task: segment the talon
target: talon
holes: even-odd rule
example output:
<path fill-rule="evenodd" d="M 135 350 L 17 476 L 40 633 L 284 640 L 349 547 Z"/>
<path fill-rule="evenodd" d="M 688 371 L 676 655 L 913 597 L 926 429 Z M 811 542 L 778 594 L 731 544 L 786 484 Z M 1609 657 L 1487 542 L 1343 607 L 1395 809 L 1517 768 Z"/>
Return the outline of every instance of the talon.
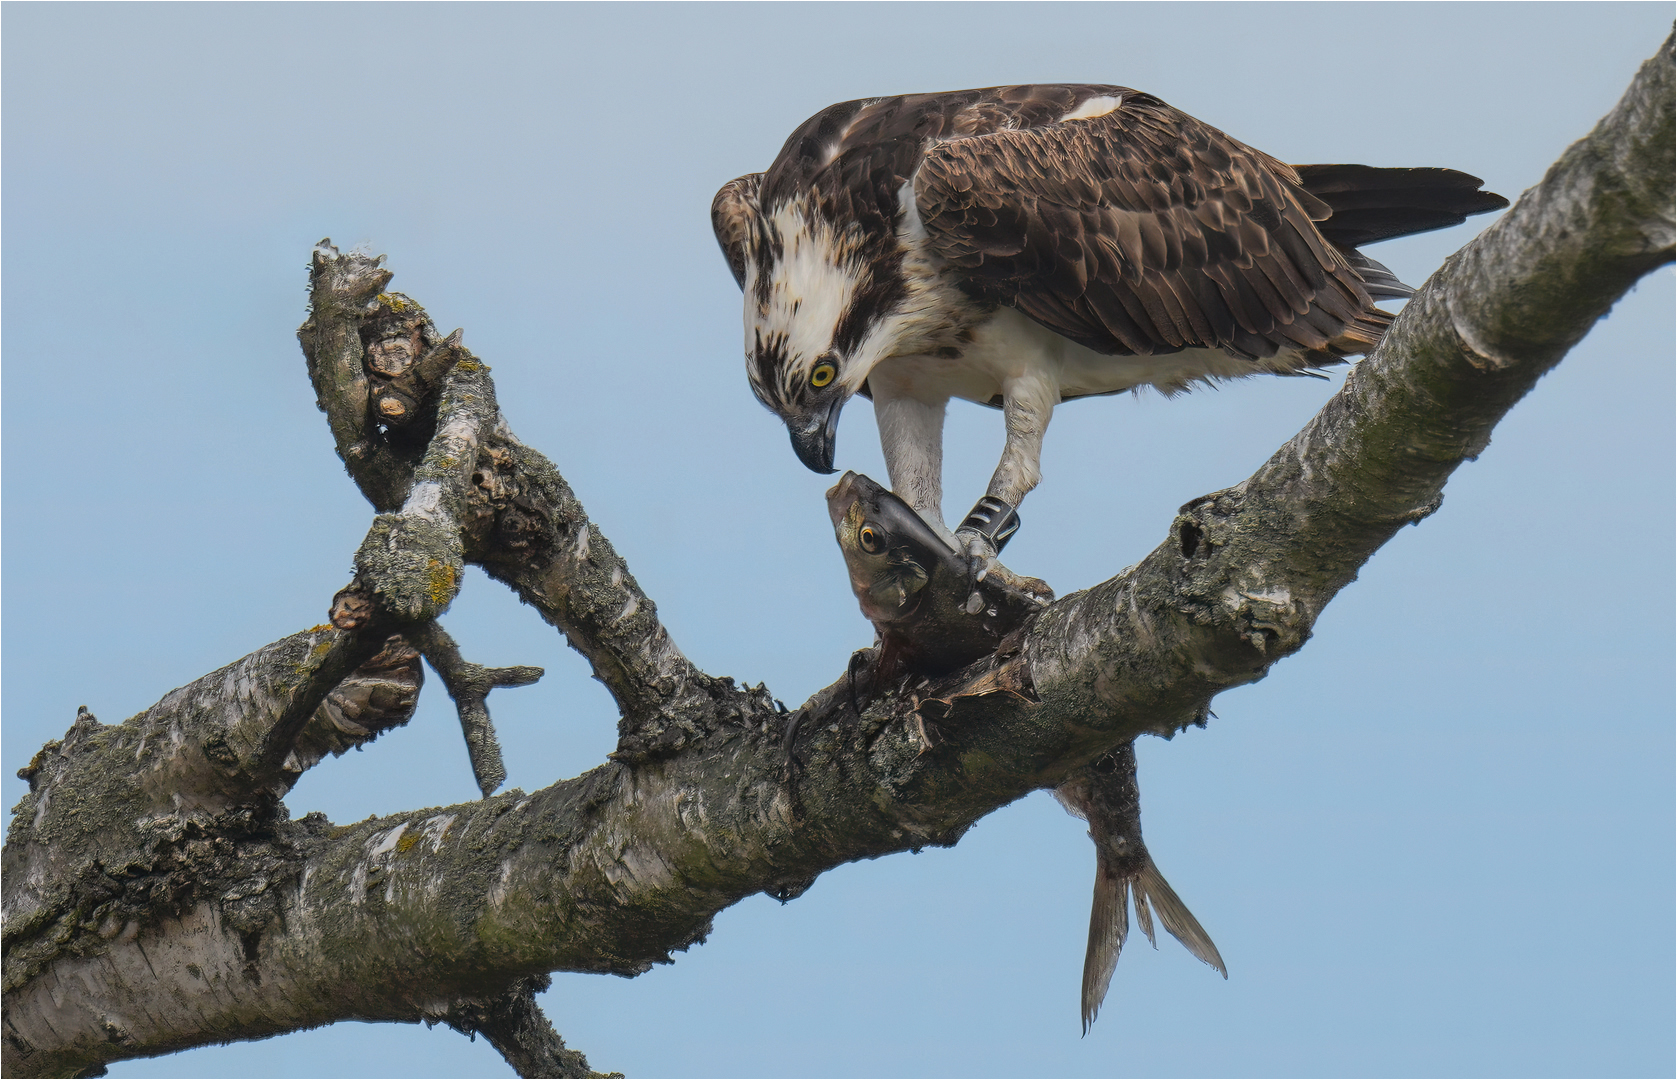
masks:
<path fill-rule="evenodd" d="M 1026 595 L 1033 603 L 1045 604 L 1053 598 L 1053 590 L 1041 579 L 1019 575 L 1007 568 L 998 558 L 996 548 L 989 537 L 973 528 L 969 523 L 964 523 L 956 535 L 962 544 L 962 550 L 969 560 L 974 585 L 990 580 L 993 587 L 997 585 L 1006 590 Z M 977 613 L 982 604 L 975 608 L 972 603 L 980 596 L 976 590 L 970 596 L 966 607 L 969 614 Z"/>
<path fill-rule="evenodd" d="M 1054 598 L 1053 590 L 1041 579 L 1017 574 L 992 556 L 976 580 L 981 581 L 988 577 L 993 587 L 1024 596 L 1037 605 L 1045 605 Z"/>
<path fill-rule="evenodd" d="M 970 569 L 975 584 L 984 581 L 993 569 L 1000 565 L 997 558 L 997 549 L 988 537 L 965 524 L 957 532 L 957 537 L 962 543 L 962 553 L 969 559 Z"/>

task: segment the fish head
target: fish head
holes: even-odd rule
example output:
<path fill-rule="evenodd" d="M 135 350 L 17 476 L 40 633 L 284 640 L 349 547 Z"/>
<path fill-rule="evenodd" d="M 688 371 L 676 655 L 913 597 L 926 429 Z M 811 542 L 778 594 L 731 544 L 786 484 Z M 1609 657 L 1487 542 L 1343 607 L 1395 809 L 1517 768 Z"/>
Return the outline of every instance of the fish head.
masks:
<path fill-rule="evenodd" d="M 867 477 L 848 471 L 827 494 L 829 511 L 852 585 L 864 615 L 881 630 L 897 627 L 917 616 L 933 578 L 952 565 L 960 572 L 954 552 L 906 502 Z"/>

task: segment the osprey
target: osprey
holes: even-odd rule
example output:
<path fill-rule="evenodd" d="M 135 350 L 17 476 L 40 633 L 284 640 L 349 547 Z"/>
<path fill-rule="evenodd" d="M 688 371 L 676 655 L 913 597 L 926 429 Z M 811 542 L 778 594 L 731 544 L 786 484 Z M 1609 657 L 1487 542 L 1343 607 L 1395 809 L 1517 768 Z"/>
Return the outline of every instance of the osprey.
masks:
<path fill-rule="evenodd" d="M 812 470 L 832 473 L 839 411 L 853 394 L 872 397 L 892 487 L 949 543 L 996 569 L 995 555 L 1018 525 L 1017 504 L 1039 482 L 1040 449 L 1053 407 L 1062 401 L 1152 385 L 1170 395 L 1201 382 L 1265 373 L 1299 375 L 1372 350 L 1393 318 L 1374 301 L 1413 295 L 1389 270 L 1356 250 L 1364 244 L 1439 228 L 1508 204 L 1468 174 L 1437 168 L 1391 169 L 1352 165 L 1287 165 L 1142 92 L 1111 85 L 1026 85 L 848 101 L 824 109 L 794 131 L 769 169 L 724 184 L 711 206 L 714 231 L 744 296 L 746 370 L 756 397 L 787 424 L 796 456 Z M 1006 446 L 985 494 L 952 536 L 941 512 L 942 425 L 952 396 L 1001 408 L 1005 414 Z"/>

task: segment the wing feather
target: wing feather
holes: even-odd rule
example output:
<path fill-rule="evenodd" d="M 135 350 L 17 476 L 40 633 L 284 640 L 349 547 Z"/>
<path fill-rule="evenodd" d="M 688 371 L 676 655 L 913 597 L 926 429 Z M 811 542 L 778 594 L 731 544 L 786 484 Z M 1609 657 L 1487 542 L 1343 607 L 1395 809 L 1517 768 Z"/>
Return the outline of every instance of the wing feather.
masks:
<path fill-rule="evenodd" d="M 1242 331 L 1246 336 L 1259 334 L 1268 317 L 1263 303 L 1248 278 L 1232 260 L 1221 260 L 1207 265 L 1204 271 L 1218 287 L 1233 316 L 1237 331 L 1231 335 L 1231 341 L 1239 337 Z"/>
<path fill-rule="evenodd" d="M 1072 304 L 1048 292 L 1041 292 L 1021 297 L 1017 305 L 1019 310 L 1038 323 L 1068 338 L 1093 347 L 1096 339 L 1084 340 L 1089 337 L 1088 326 L 1102 326 L 1101 337 L 1108 333 L 1115 333 L 1124 338 L 1124 332 L 1117 328 L 1109 330 L 1083 312 L 1076 310 Z M 1144 343 L 1149 339 L 1137 329 L 1131 327 L 1125 339 Z M 1125 317 L 1123 324 L 1128 327 L 1129 321 Z"/>
<path fill-rule="evenodd" d="M 748 246 L 753 223 L 759 216 L 756 199 L 763 176 L 761 172 L 740 177 L 724 185 L 714 198 L 711 213 L 714 232 L 736 282 L 740 287 L 744 287 Z"/>
<path fill-rule="evenodd" d="M 1162 284 L 1170 290 L 1174 304 L 1174 309 L 1181 312 L 1182 322 L 1178 325 L 1185 339 L 1193 341 L 1210 341 L 1216 339 L 1216 332 L 1205 306 L 1204 298 L 1194 286 L 1193 277 L 1183 272 L 1161 276 Z"/>
<path fill-rule="evenodd" d="M 1082 307 L 1094 315 L 1094 321 L 1078 318 L 1064 331 L 1038 317 L 1032 310 L 1040 304 L 1040 296 L 1035 294 L 1021 300 L 1019 307 L 1021 311 L 1040 322 L 1092 348 L 1099 348 L 1102 335 L 1098 333 L 1091 335 L 1084 332 L 1084 326 L 1095 326 L 1120 344 L 1123 351 L 1133 354 L 1145 354 L 1152 346 L 1152 337 L 1127 309 L 1118 292 L 1111 290 L 1100 290 L 1093 293 L 1087 293 L 1079 300 Z"/>
<path fill-rule="evenodd" d="M 1194 291 L 1199 312 L 1206 319 L 1209 329 L 1204 340 L 1217 341 L 1232 341 L 1237 323 L 1229 306 L 1215 282 L 1201 271 L 1183 277 L 1186 282 Z"/>
<path fill-rule="evenodd" d="M 967 286 L 981 298 L 1011 304 L 1050 328 L 1107 353 L 1151 353 L 1217 345 L 1237 354 L 1265 357 L 1304 348 L 1327 360 L 1360 344 L 1380 321 L 1354 267 L 1314 226 L 1333 211 L 1304 188 L 1293 169 L 1146 95 L 1118 89 L 1121 106 L 1099 117 L 978 133 L 932 145 L 917 172 L 914 193 L 932 248 L 971 274 Z"/>
<path fill-rule="evenodd" d="M 1184 309 L 1182 298 L 1176 292 L 1172 284 L 1173 274 L 1154 272 L 1149 274 L 1147 282 L 1169 321 L 1164 328 L 1171 340 L 1187 344 L 1199 341 L 1190 318 Z"/>
<path fill-rule="evenodd" d="M 1115 228 L 1113 233 L 1123 264 L 1121 280 L 1134 284 L 1140 281 L 1142 268 L 1145 264 L 1145 254 L 1140 223 L 1145 214 L 1126 210 L 1118 210 L 1112 216 Z"/>

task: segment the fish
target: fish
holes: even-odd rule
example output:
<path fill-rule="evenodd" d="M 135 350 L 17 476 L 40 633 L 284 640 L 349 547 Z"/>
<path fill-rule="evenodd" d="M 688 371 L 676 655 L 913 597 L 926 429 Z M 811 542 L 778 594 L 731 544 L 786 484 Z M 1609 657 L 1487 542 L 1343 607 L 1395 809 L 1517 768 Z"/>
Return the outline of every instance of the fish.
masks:
<path fill-rule="evenodd" d="M 976 574 L 972 562 L 951 548 L 905 501 L 864 475 L 848 471 L 827 494 L 829 512 L 854 594 L 877 634 L 873 685 L 901 670 L 937 675 L 946 673 L 996 651 L 1006 636 L 1024 627 L 1041 608 L 1040 596 Z M 1142 840 L 1134 742 L 1129 742 L 1074 771 L 1053 793 L 1069 812 L 1086 821 L 1098 855 L 1081 997 L 1083 1032 L 1086 1036 L 1106 996 L 1128 929 L 1128 908 L 1133 895 L 1138 925 L 1156 948 L 1153 916 L 1191 952 L 1227 978 L 1227 969 L 1213 941 L 1157 869 Z M 789 724 L 787 742 L 789 759 L 801 715 Z"/>
<path fill-rule="evenodd" d="M 953 549 L 904 500 L 864 475 L 847 471 L 827 494 L 828 509 L 853 591 L 863 613 L 875 628 L 882 663 L 920 674 L 944 674 L 995 651 L 1004 638 L 1042 608 L 1041 597 L 977 575 L 971 560 Z"/>
<path fill-rule="evenodd" d="M 1132 741 L 1102 756 L 1074 773 L 1053 792 L 1057 800 L 1073 815 L 1086 821 L 1096 849 L 1096 872 L 1081 992 L 1082 1029 L 1086 1037 L 1104 1000 L 1128 931 L 1128 905 L 1133 894 L 1137 923 L 1156 950 L 1153 916 L 1192 954 L 1228 979 L 1227 968 L 1211 938 L 1157 869 L 1142 839 L 1135 753 Z"/>

